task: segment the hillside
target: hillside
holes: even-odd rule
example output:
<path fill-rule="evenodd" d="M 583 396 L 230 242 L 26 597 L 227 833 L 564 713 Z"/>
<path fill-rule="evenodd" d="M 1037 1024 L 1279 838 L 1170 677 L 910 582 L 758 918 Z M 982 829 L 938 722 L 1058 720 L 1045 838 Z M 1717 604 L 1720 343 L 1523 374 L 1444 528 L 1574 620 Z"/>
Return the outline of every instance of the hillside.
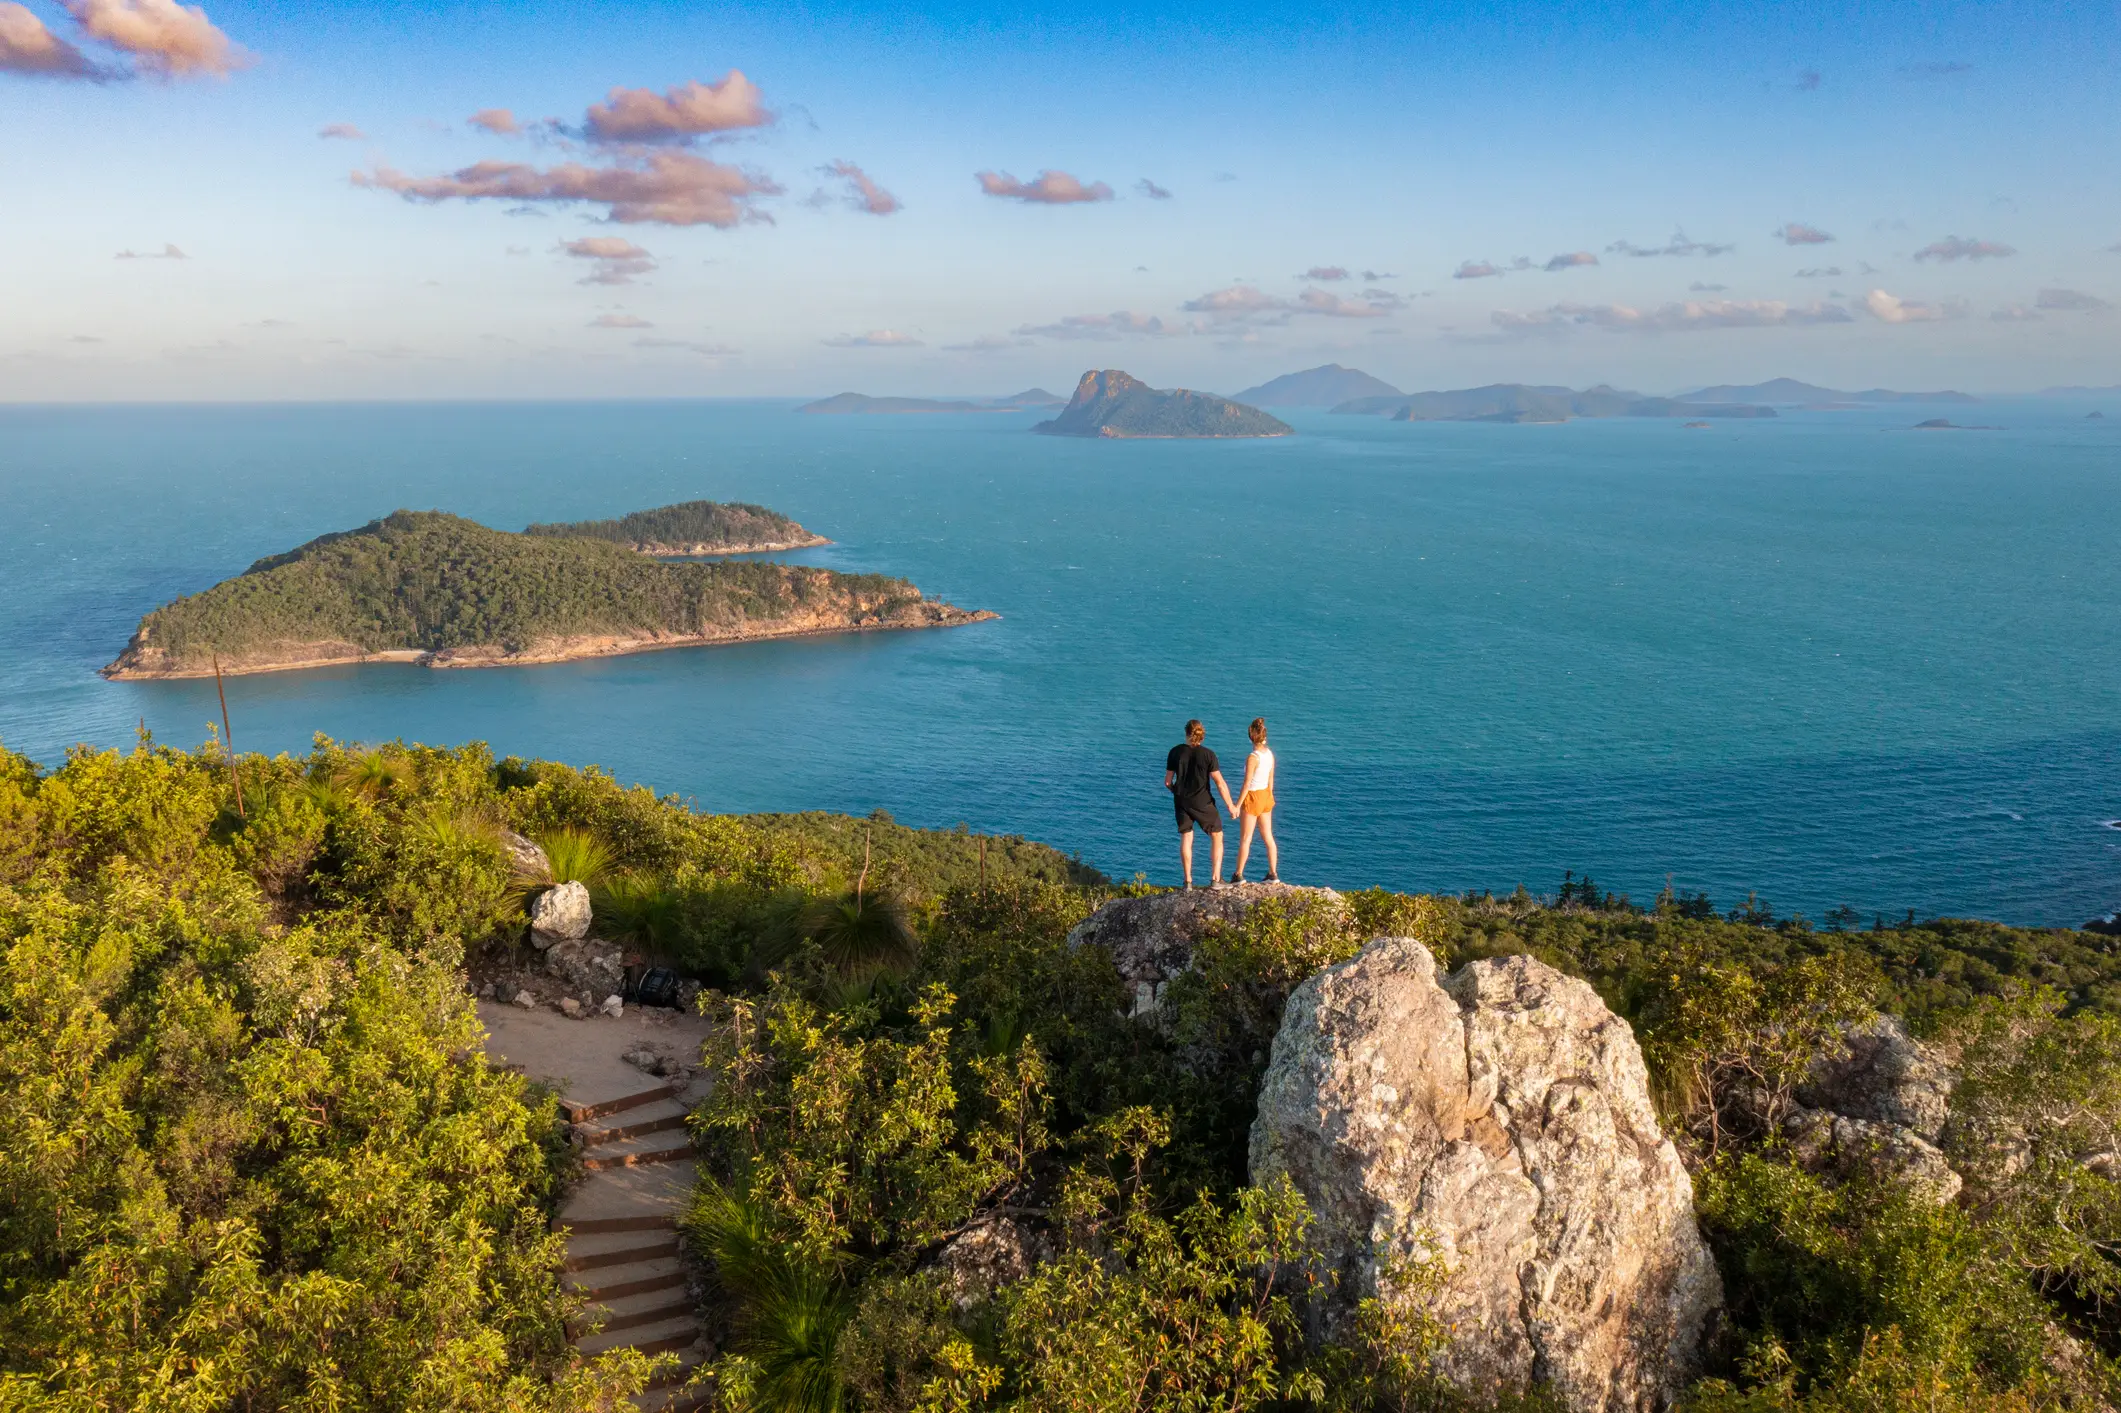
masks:
<path fill-rule="evenodd" d="M 416 662 L 435 667 L 519 665 L 691 645 L 852 630 L 952 626 L 992 616 L 925 599 L 906 580 L 766 562 L 666 563 L 602 539 L 504 533 L 446 513 L 400 511 L 357 530 L 325 535 L 286 554 L 262 559 L 244 574 L 149 613 L 120 657 L 102 671 L 110 678 L 210 676 L 217 654 L 223 672 L 257 672 L 366 661 Z"/>
<path fill-rule="evenodd" d="M 1979 402 L 1977 397 L 1958 391 L 1908 392 L 1877 388 L 1856 392 L 1838 391 L 1787 378 L 1777 378 L 1764 383 L 1749 385 L 1721 385 L 1699 389 L 1683 395 L 1686 400 L 1744 401 L 1786 405 L 1815 406 L 1843 403 L 1936 403 L 1965 404 Z"/>
<path fill-rule="evenodd" d="M 567 1340 L 595 1310 L 569 1288 L 564 1211 L 587 1133 L 563 1126 L 552 1095 L 491 1064 L 473 996 L 502 994 L 582 1052 L 639 1033 L 579 1010 L 579 963 L 525 935 L 546 887 L 580 884 L 596 938 L 686 978 L 710 1039 L 682 1060 L 707 1095 L 691 1114 L 688 1241 L 706 1283 L 691 1290 L 718 1389 L 746 1389 L 762 1363 L 807 1393 L 725 1407 L 889 1413 L 1173 1408 L 1704 1413 L 2094 1413 L 2121 1395 L 2121 1163 L 2121 952 L 2108 936 L 1940 920 L 1831 931 L 1678 894 L 1641 910 L 1570 877 L 1555 898 L 1113 887 L 1067 854 L 1029 842 L 833 815 L 715 816 L 600 771 L 457 748 L 319 741 L 305 756 L 78 747 L 51 771 L 0 749 L 0 1175 L 0 1390 L 11 1408 L 474 1410 L 557 1413 L 626 1406 L 649 1372 L 624 1346 L 659 1336 L 605 1292 L 619 1352 L 578 1364 Z M 1721 1312 L 1701 1348 L 1645 1346 L 1671 1397 L 1617 1402 L 1580 1392 L 1641 1363 L 1602 1345 L 1560 1370 L 1510 1373 L 1561 1386 L 1497 1404 L 1460 1361 L 1524 1314 L 1452 1322 L 1448 1281 L 1519 1294 L 1562 1320 L 1635 1322 L 1635 1307 L 1578 1296 L 1651 1265 L 1658 1238 L 1616 1251 L 1613 1230 L 1640 1232 L 1646 1176 L 1719 1280 Z M 1332 1271 L 1378 1250 L 1371 1194 L 1459 1233 L 1447 1263 L 1414 1248 L 1383 1309 L 1303 1334 Z M 1253 1136 L 1275 1086 L 1302 1092 L 1330 1135 L 1294 1185 L 1263 1175 Z M 1354 1033 L 1335 1069 L 1290 1062 L 1321 1017 Z M 670 1019 L 626 995 L 628 1026 Z M 1514 1222 L 1522 1247 L 1480 1243 Z"/>
<path fill-rule="evenodd" d="M 1646 417 L 1731 418 L 1774 417 L 1776 411 L 1766 406 L 1654 398 L 1601 385 L 1581 392 L 1561 387 L 1499 384 L 1476 388 L 1357 399 L 1332 408 L 1336 414 L 1385 416 L 1398 421 L 1473 421 L 1523 423 L 1554 423 L 1576 418 Z"/>
<path fill-rule="evenodd" d="M 1280 376 L 1235 394 L 1234 401 L 1257 406 L 1331 407 L 1360 398 L 1401 396 L 1398 389 L 1366 373 L 1336 363 Z"/>
<path fill-rule="evenodd" d="M 614 520 L 530 524 L 522 533 L 526 535 L 599 539 L 621 544 L 637 552 L 662 557 L 693 557 L 781 551 L 832 543 L 787 517 L 758 505 L 700 500 L 633 513 Z"/>
<path fill-rule="evenodd" d="M 1092 370 L 1084 374 L 1071 401 L 1059 416 L 1032 429 L 1043 434 L 1108 438 L 1245 438 L 1289 436 L 1294 429 L 1267 413 L 1231 400 L 1183 389 L 1164 391 L 1153 389 L 1120 370 Z"/>

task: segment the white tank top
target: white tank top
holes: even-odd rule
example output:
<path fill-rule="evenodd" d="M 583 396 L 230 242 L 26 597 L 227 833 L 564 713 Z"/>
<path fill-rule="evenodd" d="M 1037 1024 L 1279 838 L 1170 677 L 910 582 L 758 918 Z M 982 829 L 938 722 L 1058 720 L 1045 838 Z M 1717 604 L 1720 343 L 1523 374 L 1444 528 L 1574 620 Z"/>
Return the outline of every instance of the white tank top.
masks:
<path fill-rule="evenodd" d="M 1264 745 L 1253 750 L 1248 757 L 1242 792 L 1247 793 L 1257 790 L 1272 791 L 1275 767 L 1275 755 Z"/>

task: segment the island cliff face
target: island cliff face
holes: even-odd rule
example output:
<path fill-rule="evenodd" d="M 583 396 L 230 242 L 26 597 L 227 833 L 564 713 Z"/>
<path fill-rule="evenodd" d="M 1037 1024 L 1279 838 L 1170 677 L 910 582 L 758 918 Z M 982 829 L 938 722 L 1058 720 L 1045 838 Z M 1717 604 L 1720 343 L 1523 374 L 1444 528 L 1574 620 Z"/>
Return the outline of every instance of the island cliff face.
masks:
<path fill-rule="evenodd" d="M 607 540 L 566 536 L 507 534 L 442 512 L 399 512 L 360 529 L 322 537 L 287 554 L 264 559 L 244 574 L 146 615 L 124 652 L 102 672 L 112 679 L 195 677 L 224 673 L 251 673 L 375 661 L 415 662 L 436 668 L 525 665 L 677 647 L 838 632 L 958 625 L 995 617 L 927 599 L 907 580 L 768 562 L 665 563 Z"/>
<path fill-rule="evenodd" d="M 1050 435 L 1111 438 L 1208 438 L 1273 437 L 1291 435 L 1293 428 L 1259 409 L 1211 395 L 1180 389 L 1164 391 L 1153 389 L 1120 370 L 1091 370 L 1083 375 L 1068 406 L 1054 419 L 1039 424 L 1032 430 Z"/>

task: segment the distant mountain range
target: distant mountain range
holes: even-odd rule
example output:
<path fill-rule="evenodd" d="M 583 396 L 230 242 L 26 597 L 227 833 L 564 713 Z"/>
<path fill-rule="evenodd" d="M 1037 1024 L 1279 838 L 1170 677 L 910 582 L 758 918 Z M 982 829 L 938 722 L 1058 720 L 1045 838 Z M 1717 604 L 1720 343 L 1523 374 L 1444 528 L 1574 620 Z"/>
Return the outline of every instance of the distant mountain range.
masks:
<path fill-rule="evenodd" d="M 1383 416 L 1400 421 L 1478 421 L 1516 423 L 1554 423 L 1576 418 L 1630 417 L 1749 418 L 1777 416 L 1773 408 L 1760 405 L 1686 401 L 1652 397 L 1602 386 L 1579 392 L 1564 387 L 1497 384 L 1478 388 L 1359 398 L 1332 408 L 1338 414 Z"/>
<path fill-rule="evenodd" d="M 1234 401 L 1258 406 L 1331 407 L 1359 398 L 1401 396 L 1398 389 L 1362 371 L 1344 367 L 1336 363 L 1280 376 L 1234 394 Z"/>
<path fill-rule="evenodd" d="M 1834 390 L 1787 378 L 1779 378 L 1752 385 L 1722 385 L 1704 388 L 1681 395 L 1688 400 L 1741 401 L 1786 405 L 1814 406 L 1839 403 L 1934 403 L 1967 404 L 1978 402 L 1977 397 L 1957 391 L 1905 392 L 1877 388 L 1856 392 Z"/>
<path fill-rule="evenodd" d="M 895 415 L 984 413 L 1063 405 L 1065 399 L 1036 387 L 1004 398 L 975 400 L 944 400 L 898 397 L 877 397 L 850 392 L 846 392 L 798 407 L 797 413 L 813 415 Z"/>
<path fill-rule="evenodd" d="M 1055 419 L 1040 423 L 1032 430 L 1050 435 L 1108 438 L 1216 438 L 1285 436 L 1294 429 L 1258 408 L 1212 395 L 1183 389 L 1155 390 L 1121 370 L 1092 370 L 1084 373 L 1069 404 Z"/>
<path fill-rule="evenodd" d="M 2041 390 L 2041 396 L 2108 396 L 2121 395 L 2121 385 L 2101 387 L 2074 386 L 2052 387 Z"/>

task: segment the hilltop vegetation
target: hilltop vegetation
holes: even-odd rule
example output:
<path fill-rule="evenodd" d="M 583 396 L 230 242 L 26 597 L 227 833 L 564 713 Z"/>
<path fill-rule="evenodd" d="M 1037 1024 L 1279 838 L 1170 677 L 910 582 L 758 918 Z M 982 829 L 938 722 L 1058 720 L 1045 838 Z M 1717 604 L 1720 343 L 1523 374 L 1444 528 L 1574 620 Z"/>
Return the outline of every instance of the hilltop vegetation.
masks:
<path fill-rule="evenodd" d="M 942 625 L 976 616 L 927 600 L 906 580 L 766 562 L 665 563 L 603 539 L 504 533 L 446 513 L 400 511 L 354 531 L 323 536 L 288 553 L 259 561 L 244 574 L 148 614 L 124 655 L 105 672 L 113 676 L 200 675 L 217 653 L 225 670 L 243 671 L 390 655 L 436 663 L 538 660 L 684 641 L 712 641 L 850 628 Z"/>
<path fill-rule="evenodd" d="M 786 516 L 758 505 L 697 500 L 629 514 L 614 520 L 530 524 L 523 530 L 524 535 L 587 538 L 611 541 L 650 555 L 694 555 L 727 554 L 806 547 L 830 543 Z"/>
<path fill-rule="evenodd" d="M 1338 1344 L 1303 1341 L 1308 1213 L 1292 1190 L 1247 1185 L 1244 1133 L 1281 1000 L 1299 979 L 1380 934 L 1420 935 L 1445 963 L 1527 949 L 1590 980 L 1641 1036 L 1674 1133 L 1694 1156 L 1697 1199 L 1729 1292 L 1730 1325 L 1689 1413 L 2064 1410 L 2113 1400 L 2121 1314 L 2121 1186 L 2097 1175 L 2121 1125 L 2121 952 L 2097 935 L 1935 922 L 1839 933 L 1678 896 L 1642 912 L 1573 879 L 1558 900 L 1349 895 L 1341 912 L 1268 904 L 1202 940 L 1196 971 L 1172 984 L 1168 1030 L 1127 1020 L 1125 986 L 1101 952 L 1063 939 L 1112 889 L 1072 859 L 1019 840 L 974 837 L 825 815 L 709 817 L 591 770 L 420 747 L 319 745 L 307 757 L 242 758 L 243 812 L 219 751 L 76 752 L 50 773 L 0 752 L 0 1281 L 0 1408 L 596 1410 L 640 1381 L 639 1364 L 571 1365 L 557 1243 L 546 1228 L 569 1164 L 547 1098 L 479 1060 L 464 968 L 521 946 L 525 897 L 498 830 L 596 842 L 599 923 L 712 984 L 714 1097 L 696 1119 L 706 1172 L 688 1230 L 714 1277 L 718 1407 L 762 1410 L 1325 1409 L 1356 1413 L 1474 1406 L 1434 1374 L 1447 1331 L 1369 1307 Z M 1970 1131 L 1967 1195 L 1941 1208 L 1883 1181 L 1823 1178 L 1727 1117 L 1798 1074 L 1821 1035 L 1881 1003 L 1956 1056 Z M 963 1303 L 930 1260 L 941 1239 L 994 1212 L 1043 1213 L 1053 1259 L 1001 1293 Z M 1981 1166 L 1981 1135 L 2016 1135 L 2022 1159 Z"/>

